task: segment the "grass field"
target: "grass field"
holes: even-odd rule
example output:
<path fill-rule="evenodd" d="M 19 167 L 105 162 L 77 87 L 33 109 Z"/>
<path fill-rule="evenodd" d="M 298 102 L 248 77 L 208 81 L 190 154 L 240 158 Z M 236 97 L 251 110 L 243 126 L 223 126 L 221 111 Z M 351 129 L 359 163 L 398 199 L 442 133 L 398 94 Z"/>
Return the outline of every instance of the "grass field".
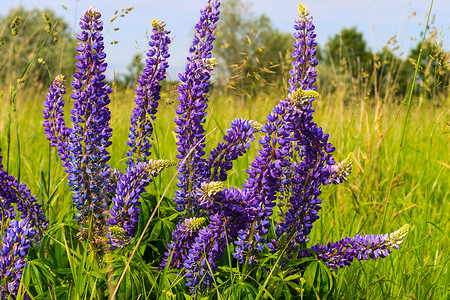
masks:
<path fill-rule="evenodd" d="M 324 273 L 314 256 L 297 260 L 299 253 L 285 256 L 282 241 L 275 255 L 265 249 L 247 250 L 245 264 L 231 259 L 231 253 L 238 247 L 232 243 L 222 244 L 225 250 L 214 273 L 209 265 L 213 283 L 206 290 L 198 292 L 185 286 L 190 279 L 186 270 L 202 274 L 196 266 L 205 271 L 206 246 L 212 253 L 221 236 L 207 237 L 202 251 L 195 248 L 193 241 L 186 240 L 192 251 L 200 253 L 197 265 L 183 262 L 182 269 L 158 270 L 177 223 L 187 221 L 184 234 L 202 239 L 200 229 L 213 231 L 216 223 L 210 212 L 223 204 L 218 201 L 229 201 L 225 196 L 197 206 L 206 208 L 191 215 L 176 212 L 172 203 L 177 188 L 176 167 L 168 168 L 150 183 L 142 197 L 137 233 L 126 242 L 122 228 L 122 242 L 130 244 L 123 249 L 109 250 L 113 224 L 104 222 L 92 232 L 96 211 L 87 213 L 89 236 L 83 238 L 74 217 L 77 212 L 73 204 L 67 176 L 55 148 L 51 148 L 44 134 L 42 109 L 48 87 L 35 82 L 27 73 L 16 91 L 8 84 L 0 83 L 0 141 L 3 169 L 23 183 L 37 196 L 50 223 L 39 246 L 33 245 L 27 253 L 27 263 L 20 281 L 32 299 L 108 299 L 116 295 L 118 299 L 287 299 L 289 295 L 303 300 L 303 278 L 306 282 L 306 298 L 349 299 L 448 299 L 450 295 L 449 251 L 450 187 L 450 82 L 439 82 L 443 78 L 448 81 L 448 55 L 442 50 L 438 63 L 447 64 L 434 69 L 436 78 L 432 78 L 431 61 L 414 87 L 418 89 L 408 99 L 407 91 L 398 91 L 397 74 L 377 75 L 387 64 L 368 75 L 361 71 L 357 79 L 345 68 L 347 57 L 341 61 L 344 71 L 337 71 L 336 66 L 319 65 L 317 90 L 321 96 L 314 100 L 314 122 L 330 135 L 329 141 L 336 147 L 334 157 L 339 163 L 352 152 L 354 156 L 352 173 L 345 183 L 322 187 L 320 217 L 314 224 L 307 246 L 337 241 L 360 234 L 391 233 L 409 223 L 411 227 L 403 244 L 384 259 L 355 260 L 352 265 Z M 218 82 L 212 85 L 205 122 L 207 154 L 221 142 L 233 119 L 242 118 L 264 123 L 275 105 L 289 95 L 286 86 L 268 86 L 265 82 L 242 91 L 219 88 Z M 305 171 L 294 170 L 303 179 L 289 177 L 290 188 L 281 192 L 292 195 L 301 188 L 304 213 L 297 215 L 305 231 L 307 211 L 317 209 L 305 202 L 315 199 L 316 190 L 309 188 L 310 176 L 333 176 L 320 159 L 321 145 L 304 123 L 289 133 L 291 161 L 299 154 L 303 162 L 314 156 L 314 166 Z M 152 158 L 178 161 L 177 136 L 174 132 L 178 96 L 175 83 L 164 82 L 153 134 Z M 131 113 L 135 105 L 133 89 L 119 88 L 113 81 L 110 97 L 112 139 L 110 166 L 124 173 Z M 86 163 L 89 153 L 96 157 L 102 152 L 89 152 L 89 125 L 84 124 L 83 137 L 76 141 L 83 151 L 74 154 L 78 169 L 88 180 L 76 179 L 85 191 L 89 205 L 98 199 L 116 197 L 122 187 L 133 184 L 122 178 L 133 175 L 130 167 L 112 191 L 97 194 L 99 188 L 106 189 L 110 181 L 91 175 L 90 169 L 97 161 Z M 257 141 L 263 133 L 259 132 L 249 151 L 235 161 L 224 183 L 224 187 L 242 187 L 249 175 L 245 172 L 262 147 Z M 269 160 L 282 165 L 285 157 L 277 158 L 275 152 L 283 148 L 283 131 L 293 129 L 279 125 L 305 108 L 302 87 L 299 94 L 290 94 L 290 115 L 285 112 L 276 128 Z M 210 196 L 203 183 L 209 184 L 213 178 L 191 168 L 188 186 L 185 199 L 201 201 Z M 256 190 L 274 202 L 265 185 L 277 171 L 267 161 Z M 69 123 L 69 111 L 74 104 L 70 97 L 71 74 L 66 74 L 65 117 Z M 13 222 L 2 215 L 0 219 L 3 248 Z M 227 215 L 220 215 L 226 224 L 233 223 L 235 204 L 226 203 Z M 252 220 L 244 222 L 252 244 L 254 236 L 259 216 Z M 214 61 L 196 58 L 203 72 L 210 72 Z M 149 166 L 145 166 L 135 178 L 135 182 L 148 180 Z M 280 205 L 273 208 L 272 222 L 283 220 L 282 209 Z M 15 57 L 8 67 L 13 83 L 20 71 L 14 69 Z M 10 279 L 1 266 L 3 282 L 0 287 L 5 291 Z M 88 122 L 96 123 L 104 117 L 96 110 Z M 195 169 L 194 145 L 186 156 Z M 248 258 L 256 252 L 257 265 L 248 266 Z M 0 199 L 3 209 L 10 196 L 2 192 Z M 306 147 L 296 134 L 300 133 L 309 138 Z M 7 299 L 23 299 L 22 288 L 18 295 L 9 295 Z M 181 113 L 190 117 L 195 108 L 190 107 Z M 154 31 L 161 33 L 161 23 L 155 22 Z M 317 268 L 312 274 L 304 269 L 311 265 Z M 112 216 L 109 205 L 101 214 Z M 272 226 L 266 238 L 276 237 Z M 303 69 L 300 76 L 315 78 Z M 382 64 L 383 59 L 376 58 L 372 65 Z M 1 173 L 1 185 L 9 180 Z M 280 182 L 290 171 L 276 177 Z M 88 79 L 80 89 L 92 84 Z M 225 225 L 217 225 L 223 235 Z M 234 239 L 243 235 L 236 230 Z M 89 77 L 96 72 L 86 69 Z M 279 185 L 276 194 L 286 187 Z M 239 202 L 251 201 L 242 196 Z M 270 205 L 260 203 L 261 210 Z M 202 227 L 207 221 L 212 228 Z M 101 232 L 97 240 L 93 233 Z M 298 13 L 306 19 L 305 11 Z M 131 198 L 132 190 L 125 197 Z"/>
<path fill-rule="evenodd" d="M 352 236 L 356 233 L 378 233 L 392 232 L 408 222 L 412 228 L 401 248 L 383 260 L 359 262 L 336 272 L 338 284 L 334 290 L 333 298 L 398 299 L 446 299 L 449 294 L 450 275 L 448 271 L 449 195 L 449 101 L 445 98 L 433 103 L 425 101 L 413 107 L 406 129 L 404 144 L 400 152 L 400 143 L 406 107 L 395 103 L 393 98 L 389 103 L 378 103 L 373 99 L 354 99 L 345 102 L 342 93 L 337 92 L 315 100 L 315 120 L 330 136 L 331 141 L 337 148 L 334 156 L 340 161 L 351 151 L 355 154 L 354 169 L 347 183 L 337 186 L 328 186 L 323 189 L 324 204 L 311 235 L 312 244 L 338 240 L 346 236 Z M 49 219 L 53 222 L 61 221 L 69 210 L 73 210 L 70 192 L 66 184 L 65 175 L 53 148 L 50 152 L 43 132 L 41 110 L 46 91 L 22 89 L 18 94 L 16 107 L 12 114 L 11 130 L 10 173 L 29 185 L 30 189 L 44 204 L 48 197 L 46 190 L 49 186 L 51 192 L 62 180 L 48 209 Z M 247 101 L 231 96 L 225 96 L 215 93 L 211 98 L 207 120 L 207 147 L 211 148 L 218 143 L 233 118 L 240 117 L 264 122 L 265 117 L 279 99 L 270 95 Z M 113 138 L 111 166 L 124 170 L 125 144 L 133 102 L 133 91 L 121 90 L 112 95 L 112 118 Z M 171 93 L 165 93 L 162 98 L 154 137 L 153 154 L 155 158 L 175 159 L 176 152 L 173 120 L 175 116 L 176 96 Z M 240 186 L 246 178 L 244 171 L 257 152 L 258 145 L 255 141 L 250 152 L 239 159 L 231 172 L 227 185 Z M 6 155 L 6 128 L 9 109 L 8 98 L 5 94 L 1 99 L 0 124 L 2 156 Z M 164 190 L 175 170 L 168 170 L 146 189 L 159 195 Z M 171 185 L 167 197 L 172 198 L 175 187 Z M 399 163 L 394 171 L 397 155 Z"/>

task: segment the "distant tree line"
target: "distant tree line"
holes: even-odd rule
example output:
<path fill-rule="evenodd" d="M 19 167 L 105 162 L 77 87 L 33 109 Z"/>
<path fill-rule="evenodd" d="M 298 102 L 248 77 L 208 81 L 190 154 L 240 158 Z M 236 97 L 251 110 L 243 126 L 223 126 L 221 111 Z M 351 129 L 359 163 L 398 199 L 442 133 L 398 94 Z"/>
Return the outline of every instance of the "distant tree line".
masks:
<path fill-rule="evenodd" d="M 221 71 L 218 80 L 220 84 L 231 87 L 237 91 L 249 94 L 257 93 L 267 86 L 282 87 L 286 85 L 291 59 L 292 44 L 294 40 L 291 33 L 280 32 L 273 27 L 268 17 L 264 15 L 258 16 L 252 15 L 249 6 L 240 0 L 225 0 L 222 5 L 222 9 L 214 51 L 219 60 Z M 420 41 L 405 59 L 395 55 L 398 46 L 395 36 L 390 39 L 381 51 L 374 52 L 368 48 L 362 33 L 358 32 L 357 27 L 342 30 L 329 39 L 325 45 L 318 45 L 317 55 L 320 62 L 318 71 L 321 92 L 330 92 L 340 84 L 359 87 L 361 95 L 374 95 L 380 97 L 386 97 L 390 95 L 405 95 L 410 85 L 421 45 Z M 449 53 L 442 48 L 441 37 L 436 29 L 430 28 L 427 39 L 422 53 L 418 75 L 416 92 L 421 93 L 425 96 L 432 97 L 438 93 L 448 93 L 450 76 L 449 67 Z"/>
<path fill-rule="evenodd" d="M 252 14 L 250 6 L 242 0 L 224 0 L 221 9 L 221 18 L 219 22 L 214 49 L 214 54 L 219 63 L 214 88 L 234 92 L 246 96 L 252 96 L 262 92 L 285 91 L 290 69 L 293 38 L 292 33 L 281 32 L 275 28 L 268 17 L 264 15 L 256 16 Z M 321 93 L 329 93 L 344 86 L 351 93 L 356 93 L 361 97 L 372 95 L 379 97 L 398 96 L 405 95 L 410 85 L 420 49 L 420 42 L 404 59 L 395 54 L 398 47 L 395 37 L 391 38 L 382 50 L 374 52 L 368 48 L 362 34 L 354 27 L 344 29 L 329 39 L 325 45 L 318 45 L 317 55 L 320 62 L 318 70 Z M 76 39 L 65 20 L 55 15 L 54 11 L 45 8 L 47 22 L 43 16 L 44 11 L 37 9 L 29 11 L 20 6 L 0 17 L 0 84 L 8 85 L 19 76 L 47 35 L 49 26 L 53 30 L 39 54 L 38 59 L 27 73 L 33 81 L 47 86 L 56 74 L 60 73 L 68 75 L 75 71 Z M 436 29 L 431 28 L 420 61 L 416 92 L 430 98 L 440 93 L 448 93 L 450 76 L 449 67 L 449 53 L 442 48 L 442 38 Z M 144 66 L 142 54 L 135 54 L 123 74 L 118 74 L 114 79 L 119 87 L 132 87 Z M 168 88 L 174 83 L 166 83 Z M 16 22 L 14 30 L 10 27 Z"/>

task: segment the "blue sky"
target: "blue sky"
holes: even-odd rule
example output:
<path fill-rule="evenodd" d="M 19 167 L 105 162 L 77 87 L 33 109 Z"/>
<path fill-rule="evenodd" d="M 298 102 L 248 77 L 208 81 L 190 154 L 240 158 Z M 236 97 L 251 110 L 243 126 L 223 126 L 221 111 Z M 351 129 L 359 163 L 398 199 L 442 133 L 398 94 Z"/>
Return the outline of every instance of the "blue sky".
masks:
<path fill-rule="evenodd" d="M 114 72 L 118 73 L 122 72 L 135 53 L 145 51 L 147 43 L 146 32 L 151 30 L 151 19 L 157 19 L 166 21 L 166 28 L 170 29 L 175 37 L 171 46 L 170 70 L 169 74 L 172 79 L 176 78 L 176 74 L 183 69 L 186 61 L 187 50 L 191 42 L 194 27 L 199 17 L 199 11 L 205 4 L 207 0 L 69 0 L 0 0 L 0 14 L 4 15 L 10 8 L 20 5 L 30 8 L 34 7 L 54 9 L 58 15 L 64 17 L 72 27 L 77 29 L 78 21 L 83 11 L 92 6 L 97 7 L 102 14 L 105 25 L 105 36 L 107 59 L 109 66 L 107 76 L 111 78 Z M 322 45 L 332 36 L 344 28 L 355 26 L 362 32 L 370 48 L 379 49 L 384 45 L 389 38 L 396 34 L 400 47 L 399 52 L 408 52 L 413 45 L 417 44 L 420 33 L 423 29 L 430 3 L 431 2 L 427 0 L 305 0 L 303 2 L 308 8 L 313 16 L 318 40 Z M 283 32 L 292 32 L 293 21 L 297 12 L 298 0 L 242 0 L 250 5 L 254 15 L 266 14 L 271 20 L 274 26 Z M 444 36 L 444 45 L 445 49 L 450 49 L 450 0 L 435 0 L 433 6 L 434 24 L 438 29 L 442 28 Z M 132 5 L 135 9 L 123 18 L 119 18 L 110 25 L 109 21 L 116 11 Z M 119 44 L 109 45 L 113 40 L 118 40 Z M 114 27 L 119 27 L 119 31 L 114 31 Z"/>

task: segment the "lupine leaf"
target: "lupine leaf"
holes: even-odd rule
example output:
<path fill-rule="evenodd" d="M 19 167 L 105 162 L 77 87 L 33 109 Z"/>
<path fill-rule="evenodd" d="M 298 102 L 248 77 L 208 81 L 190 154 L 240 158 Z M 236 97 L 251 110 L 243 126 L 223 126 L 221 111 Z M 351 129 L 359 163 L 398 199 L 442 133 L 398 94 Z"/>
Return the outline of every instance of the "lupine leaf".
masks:
<path fill-rule="evenodd" d="M 162 222 L 163 223 L 161 219 L 159 219 L 154 226 L 150 235 L 150 236 L 149 240 L 154 241 L 158 239 L 160 235 L 162 226 Z"/>

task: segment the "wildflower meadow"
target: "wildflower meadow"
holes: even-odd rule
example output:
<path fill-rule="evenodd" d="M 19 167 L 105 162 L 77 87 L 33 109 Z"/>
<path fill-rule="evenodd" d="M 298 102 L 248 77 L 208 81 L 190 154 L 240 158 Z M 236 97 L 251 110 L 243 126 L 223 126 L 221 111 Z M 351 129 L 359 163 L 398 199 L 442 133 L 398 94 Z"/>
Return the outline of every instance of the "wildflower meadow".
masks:
<path fill-rule="evenodd" d="M 292 31 L 293 38 L 288 65 L 283 70 L 286 82 L 255 96 L 249 91 L 244 98 L 217 86 L 219 60 L 214 55 L 217 30 L 220 26 L 221 4 L 219 0 L 205 0 L 190 48 L 186 49 L 187 61 L 176 82 L 168 83 L 167 74 L 173 38 L 169 23 L 153 19 L 145 55 L 145 65 L 136 77 L 134 91 L 107 79 L 105 73 L 108 67 L 103 34 L 105 21 L 97 8 L 86 8 L 80 19 L 73 51 L 76 61 L 73 74 L 56 74 L 49 85 L 40 89 L 27 88 L 29 67 L 38 63 L 39 53 L 57 28 L 45 14 L 46 36 L 19 77 L 0 97 L 0 150 L 1 257 L 0 261 L 1 299 L 446 299 L 449 295 L 448 249 L 449 144 L 449 81 L 439 81 L 445 91 L 426 98 L 416 92 L 421 56 L 417 57 L 414 72 L 403 98 L 392 92 L 383 99 L 377 93 L 359 98 L 352 92 L 357 82 L 346 83 L 346 75 L 336 75 L 336 87 L 323 88 L 313 15 L 304 4 L 299 4 Z M 13 36 L 20 34 L 18 17 L 9 26 Z M 386 91 L 390 82 L 386 81 L 380 90 Z M 440 66 L 450 64 L 447 57 Z"/>

